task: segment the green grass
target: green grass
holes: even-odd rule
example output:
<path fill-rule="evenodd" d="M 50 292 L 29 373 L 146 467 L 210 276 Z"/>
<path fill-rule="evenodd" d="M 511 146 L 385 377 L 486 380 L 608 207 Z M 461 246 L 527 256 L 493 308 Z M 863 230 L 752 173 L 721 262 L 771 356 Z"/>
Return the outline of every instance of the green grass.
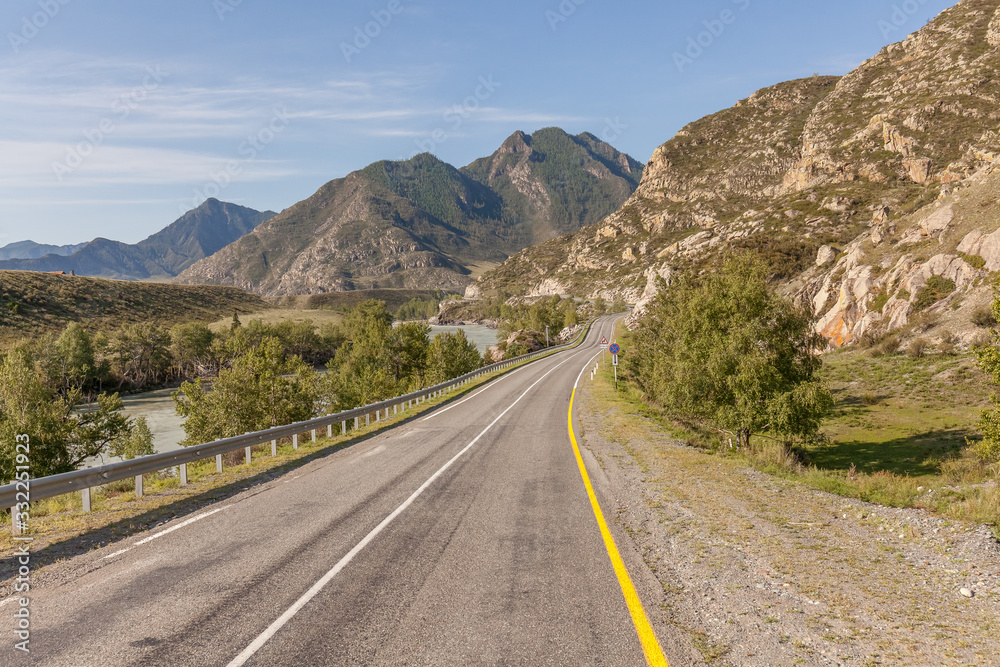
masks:
<path fill-rule="evenodd" d="M 932 355 L 919 359 L 897 354 L 874 358 L 861 351 L 853 350 L 826 355 L 823 374 L 837 401 L 835 410 L 822 429 L 830 443 L 805 448 L 806 460 L 821 469 L 847 471 L 853 464 L 858 471 L 869 473 L 883 471 L 916 477 L 941 475 L 941 462 L 960 454 L 967 438 L 976 437 L 975 427 L 981 411 L 988 406 L 987 380 L 970 356 Z"/>
<path fill-rule="evenodd" d="M 986 377 L 979 371 L 971 355 L 930 354 L 919 360 L 898 353 L 874 359 L 864 351 L 851 349 L 826 355 L 822 375 L 834 394 L 837 406 L 824 424 L 820 440 L 790 449 L 762 438 L 755 438 L 750 452 L 735 451 L 707 425 L 683 423 L 644 401 L 645 397 L 625 382 L 616 396 L 610 372 L 600 374 L 606 389 L 595 394 L 603 407 L 617 406 L 623 420 L 644 417 L 656 421 L 665 440 L 678 440 L 738 460 L 769 474 L 803 483 L 829 493 L 894 507 L 920 507 L 954 519 L 992 525 L 1000 538 L 1000 465 L 988 466 L 971 456 L 966 443 L 978 438 L 976 427 L 981 411 L 989 405 L 990 386 Z"/>

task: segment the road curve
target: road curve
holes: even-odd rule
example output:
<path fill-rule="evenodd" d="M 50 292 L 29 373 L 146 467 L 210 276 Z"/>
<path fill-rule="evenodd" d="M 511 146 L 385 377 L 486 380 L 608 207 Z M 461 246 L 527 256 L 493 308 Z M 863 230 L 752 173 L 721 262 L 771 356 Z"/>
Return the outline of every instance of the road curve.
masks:
<path fill-rule="evenodd" d="M 49 665 L 494 665 L 646 665 L 646 658 L 578 468 L 566 421 L 573 386 L 603 336 L 611 337 L 611 318 L 603 318 L 581 347 L 529 364 L 435 410 L 178 520 L 155 533 L 144 533 L 52 567 L 47 586 L 33 592 L 30 663 Z M 644 567 L 631 549 L 622 548 L 624 562 L 635 578 Z M 648 608 L 658 601 L 656 590 L 637 579 L 639 594 Z M 596 496 L 608 517 L 615 516 L 597 484 Z M 624 541 L 612 522 L 611 531 L 620 548 Z"/>

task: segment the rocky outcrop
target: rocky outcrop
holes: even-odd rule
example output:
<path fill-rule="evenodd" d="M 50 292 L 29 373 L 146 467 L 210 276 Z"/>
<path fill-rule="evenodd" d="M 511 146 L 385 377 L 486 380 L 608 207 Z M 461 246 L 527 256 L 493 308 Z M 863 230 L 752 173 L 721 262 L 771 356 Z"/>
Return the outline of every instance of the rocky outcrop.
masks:
<path fill-rule="evenodd" d="M 989 234 L 979 230 L 974 230 L 964 237 L 956 250 L 971 257 L 978 257 L 982 259 L 985 270 L 990 271 L 1000 271 L 1000 229 Z"/>
<path fill-rule="evenodd" d="M 757 252 L 771 263 L 775 283 L 789 295 L 819 310 L 821 330 L 835 346 L 852 342 L 871 330 L 907 326 L 917 309 L 963 324 L 968 305 L 988 298 L 988 272 L 997 266 L 993 237 L 998 197 L 986 198 L 979 213 L 969 208 L 962 196 L 989 183 L 1000 157 L 1000 80 L 994 69 L 1000 54 L 1000 0 L 963 0 L 899 43 L 887 47 L 842 78 L 813 77 L 762 89 L 734 106 L 691 123 L 654 151 L 635 193 L 621 209 L 598 224 L 518 254 L 478 281 L 482 294 L 501 289 L 537 294 L 548 284 L 581 297 L 619 298 L 641 305 L 649 302 L 655 274 L 706 269 L 724 252 Z M 954 295 L 934 304 L 918 296 L 931 274 L 956 283 Z M 984 210 L 993 214 L 980 222 Z"/>

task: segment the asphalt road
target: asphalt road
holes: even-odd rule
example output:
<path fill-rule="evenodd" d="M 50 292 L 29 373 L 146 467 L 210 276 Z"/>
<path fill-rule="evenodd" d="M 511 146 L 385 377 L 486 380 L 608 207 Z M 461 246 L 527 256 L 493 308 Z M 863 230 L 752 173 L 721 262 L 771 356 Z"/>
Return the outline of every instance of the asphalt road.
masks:
<path fill-rule="evenodd" d="M 612 326 L 609 318 L 597 323 L 584 346 L 528 365 L 427 414 L 167 525 L 108 547 L 52 566 L 47 586 L 33 592 L 30 663 L 48 665 L 643 665 L 647 663 L 587 496 L 567 433 L 566 418 L 573 384 Z M 639 559 L 611 527 L 647 608 L 656 603 Z M 586 461 L 608 520 L 614 518 L 614 505 L 602 496 L 599 467 L 592 459 Z M 0 663 L 12 664 L 11 642 L 1 648 Z"/>

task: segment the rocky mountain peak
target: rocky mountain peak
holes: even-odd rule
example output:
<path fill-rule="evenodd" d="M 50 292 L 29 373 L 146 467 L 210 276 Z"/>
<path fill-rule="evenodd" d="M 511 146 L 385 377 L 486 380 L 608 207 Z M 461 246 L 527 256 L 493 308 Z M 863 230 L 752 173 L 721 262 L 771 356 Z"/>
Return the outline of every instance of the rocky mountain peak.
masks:
<path fill-rule="evenodd" d="M 518 130 L 505 140 L 498 151 L 501 154 L 516 154 L 523 153 L 530 156 L 532 152 L 531 143 L 531 136 L 522 131 Z"/>

